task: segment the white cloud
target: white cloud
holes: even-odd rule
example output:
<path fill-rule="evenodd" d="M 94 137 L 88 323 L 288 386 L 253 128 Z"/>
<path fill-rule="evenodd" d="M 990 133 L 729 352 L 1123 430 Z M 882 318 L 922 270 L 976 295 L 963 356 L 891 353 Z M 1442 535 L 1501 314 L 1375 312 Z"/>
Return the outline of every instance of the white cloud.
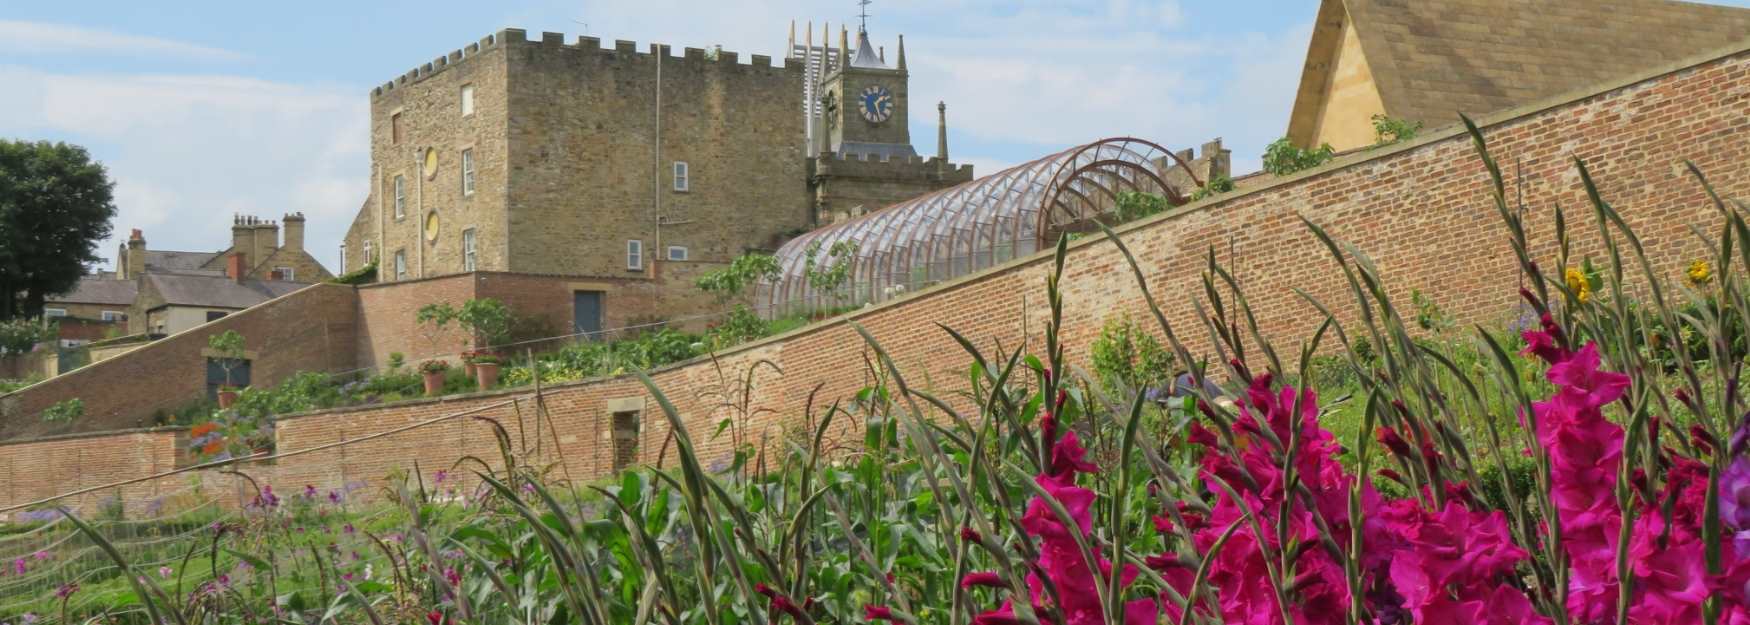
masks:
<path fill-rule="evenodd" d="M 170 56 L 195 59 L 229 61 L 241 59 L 242 55 L 231 51 L 171 40 L 51 23 L 9 20 L 0 20 L 0 53 L 17 54 L 114 54 L 132 56 Z"/>
<path fill-rule="evenodd" d="M 215 251 L 228 245 L 231 214 L 240 212 L 277 220 L 285 213 L 303 211 L 309 219 L 307 246 L 332 270 L 337 243 L 368 189 L 368 103 L 362 93 L 225 76 L 125 75 L 62 74 L 0 65 L 0 83 L 19 87 L 17 95 L 0 99 L 0 136 L 57 139 L 85 145 L 105 164 L 117 186 L 114 237 L 125 237 L 130 228 L 142 228 L 151 248 Z M 105 256 L 114 252 L 114 238 L 98 248 Z"/>

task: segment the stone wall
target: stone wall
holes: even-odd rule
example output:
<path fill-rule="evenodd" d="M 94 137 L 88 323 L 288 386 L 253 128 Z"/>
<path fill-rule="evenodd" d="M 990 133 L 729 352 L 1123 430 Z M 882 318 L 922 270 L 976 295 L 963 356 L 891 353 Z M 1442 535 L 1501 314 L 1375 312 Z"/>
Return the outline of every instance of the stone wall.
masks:
<path fill-rule="evenodd" d="M 300 371 L 334 371 L 353 367 L 357 298 L 352 287 L 320 283 L 143 346 L 121 357 L 103 360 L 0 397 L 0 440 L 68 433 L 113 430 L 153 425 L 154 415 L 173 411 L 205 397 L 208 336 L 234 329 L 246 337 L 246 356 L 252 360 L 252 383 L 267 386 Z M 77 396 L 84 403 L 84 415 L 68 423 L 44 423 L 38 415 L 55 403 Z"/>
<path fill-rule="evenodd" d="M 1164 311 L 1194 348 L 1208 346 L 1191 310 L 1206 252 L 1213 246 L 1247 289 L 1262 330 L 1284 350 L 1319 326 L 1320 316 L 1290 288 L 1300 288 L 1329 305 L 1345 322 L 1354 318 L 1346 284 L 1298 217 L 1312 219 L 1373 257 L 1400 302 L 1418 288 L 1462 323 L 1502 324 L 1515 312 L 1517 272 L 1488 194 L 1487 177 L 1466 136 L 1453 129 L 1435 129 L 1418 141 L 1342 159 L 1330 166 L 1188 206 L 1122 229 Z M 1520 110 L 1483 118 L 1493 152 L 1521 181 L 1537 254 L 1552 255 L 1551 215 L 1557 202 L 1573 210 L 1576 254 L 1600 250 L 1572 158 L 1587 158 L 1603 193 L 1636 228 L 1662 274 L 1673 278 L 1706 247 L 1688 231 L 1719 223 L 1702 190 L 1683 172 L 1682 161 L 1692 158 L 1728 199 L 1750 196 L 1750 121 L 1744 117 L 1743 94 L 1750 93 L 1750 54 L 1741 49 L 1725 56 Z M 846 320 L 863 325 L 880 340 L 914 385 L 950 397 L 963 381 L 968 359 L 935 324 L 953 327 L 982 348 L 1040 346 L 1049 255 L 1036 255 L 834 320 L 738 349 L 713 361 L 693 361 L 654 373 L 655 382 L 677 406 L 709 462 L 727 454 L 734 441 L 769 442 L 804 429 L 806 416 L 870 383 L 863 344 Z M 542 400 L 552 417 L 537 437 L 527 390 L 311 414 L 283 420 L 277 430 L 282 453 L 359 437 L 471 408 L 504 424 L 518 442 L 538 440 L 570 479 L 600 478 L 615 467 L 610 423 L 616 411 L 637 415 L 639 462 L 674 466 L 673 448 L 664 449 L 665 422 L 636 381 L 625 377 L 553 386 Z M 447 468 L 461 453 L 497 458 L 488 423 L 459 417 L 436 425 L 245 470 L 272 483 L 335 488 L 355 480 L 377 480 L 395 470 Z M 1067 262 L 1065 340 L 1071 361 L 1083 362 L 1088 344 L 1108 316 L 1147 313 L 1128 268 L 1108 241 L 1092 238 L 1072 244 Z M 710 434 L 727 413 L 720 397 L 741 392 L 738 380 L 756 366 L 749 404 L 758 414 L 715 437 Z M 859 424 L 843 423 L 828 434 L 829 447 L 856 448 Z M 48 441 L 7 446 L 9 453 L 34 453 Z M 30 479 L 61 480 L 65 466 Z M 172 477 L 158 489 L 174 490 L 186 477 Z M 116 474 L 145 469 L 123 460 Z"/>
<path fill-rule="evenodd" d="M 936 157 L 884 161 L 862 155 L 855 157 L 826 152 L 812 162 L 817 183 L 814 188 L 817 219 L 823 225 L 854 217 L 928 193 L 970 181 L 974 176 L 973 166 L 944 163 Z"/>
<path fill-rule="evenodd" d="M 654 43 L 643 53 L 632 42 L 618 41 L 609 49 L 590 36 L 568 45 L 558 34 L 546 33 L 539 42 L 522 41 L 521 31 L 506 31 L 511 115 L 508 133 L 512 177 L 509 189 L 510 236 L 515 240 L 508 268 L 520 272 L 653 278 L 670 245 L 684 246 L 693 261 L 727 262 L 751 247 L 762 247 L 776 235 L 809 225 L 802 124 L 794 96 L 801 92 L 801 65 L 774 66 L 768 57 L 755 55 L 747 65 L 734 52 L 722 51 L 714 59 L 691 47 L 676 59 L 671 48 Z M 628 269 L 627 240 L 643 241 L 642 269 Z M 674 162 L 687 162 L 687 190 L 674 189 Z"/>

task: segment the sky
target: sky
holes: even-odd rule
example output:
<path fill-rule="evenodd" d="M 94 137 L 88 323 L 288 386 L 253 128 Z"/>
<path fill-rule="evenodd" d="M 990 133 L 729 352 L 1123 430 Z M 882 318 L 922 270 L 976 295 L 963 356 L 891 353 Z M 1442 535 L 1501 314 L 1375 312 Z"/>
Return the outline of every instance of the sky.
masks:
<path fill-rule="evenodd" d="M 232 214 L 277 219 L 292 211 L 306 214 L 308 249 L 333 271 L 341 237 L 368 192 L 368 93 L 372 87 L 504 27 L 639 42 L 722 49 L 782 59 L 790 22 L 855 26 L 856 0 L 612 0 L 265 2 L 210 1 L 148 2 L 10 2 L 0 13 L 0 138 L 66 141 L 87 147 L 117 183 L 114 235 L 99 246 L 99 255 L 113 260 L 116 243 L 133 228 L 142 229 L 151 249 L 214 251 L 227 247 Z M 1233 153 L 1235 173 L 1254 171 L 1264 146 L 1284 133 L 1317 5 L 1316 0 L 1009 0 L 876 0 L 868 7 L 871 38 L 892 53 L 897 34 L 905 34 L 911 96 L 921 112 L 937 99 L 947 102 L 952 160 L 975 165 L 979 176 L 1102 136 L 1138 136 L 1180 150 L 1220 137 Z M 913 114 L 911 132 L 920 153 L 934 153 L 935 115 Z"/>

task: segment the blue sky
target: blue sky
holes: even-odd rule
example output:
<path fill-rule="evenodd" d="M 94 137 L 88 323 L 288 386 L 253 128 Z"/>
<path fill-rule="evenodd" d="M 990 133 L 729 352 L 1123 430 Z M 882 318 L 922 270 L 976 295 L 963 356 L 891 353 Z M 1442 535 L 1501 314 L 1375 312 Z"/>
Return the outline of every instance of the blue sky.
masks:
<path fill-rule="evenodd" d="M 18 2 L 0 10 L 0 81 L 10 93 L 0 100 L 0 137 L 72 141 L 89 147 L 118 183 L 116 236 L 140 227 L 154 249 L 218 250 L 226 245 L 233 212 L 270 217 L 301 210 L 309 219 L 309 246 L 332 270 L 340 237 L 366 194 L 368 173 L 367 94 L 371 87 L 505 26 L 619 39 L 731 50 L 781 58 L 790 21 L 838 24 L 855 18 L 854 0 L 698 1 L 694 0 L 470 2 L 228 2 Z M 1315 0 L 1106 0 L 1102 1 L 878 0 L 870 8 L 871 36 L 891 51 L 896 34 L 906 34 L 913 102 L 947 101 L 953 159 L 975 164 L 980 175 L 1084 141 L 1112 135 L 1141 136 L 1177 149 L 1224 137 L 1239 172 L 1254 170 L 1263 146 L 1283 133 L 1317 4 Z M 925 154 L 933 151 L 934 115 L 913 115 L 913 141 Z M 99 250 L 112 256 L 114 240 Z"/>

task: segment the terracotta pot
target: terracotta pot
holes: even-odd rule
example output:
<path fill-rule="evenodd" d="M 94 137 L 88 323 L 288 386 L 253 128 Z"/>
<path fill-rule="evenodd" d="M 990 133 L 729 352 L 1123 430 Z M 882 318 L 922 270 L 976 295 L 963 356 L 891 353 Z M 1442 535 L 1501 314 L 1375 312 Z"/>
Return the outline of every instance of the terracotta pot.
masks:
<path fill-rule="evenodd" d="M 440 394 L 444 387 L 446 375 L 444 371 L 429 371 L 427 372 L 422 372 L 425 394 L 428 396 L 435 396 Z"/>
<path fill-rule="evenodd" d="M 476 378 L 479 390 L 484 391 L 493 388 L 498 382 L 500 371 L 500 365 L 497 363 L 482 363 L 475 365 L 477 375 Z"/>
<path fill-rule="evenodd" d="M 478 370 L 476 364 L 470 359 L 464 360 L 464 372 L 466 376 L 472 378 L 476 376 Z"/>
<path fill-rule="evenodd" d="M 217 398 L 220 409 L 228 409 L 235 403 L 239 396 L 239 394 L 236 390 L 220 390 L 217 395 Z"/>

